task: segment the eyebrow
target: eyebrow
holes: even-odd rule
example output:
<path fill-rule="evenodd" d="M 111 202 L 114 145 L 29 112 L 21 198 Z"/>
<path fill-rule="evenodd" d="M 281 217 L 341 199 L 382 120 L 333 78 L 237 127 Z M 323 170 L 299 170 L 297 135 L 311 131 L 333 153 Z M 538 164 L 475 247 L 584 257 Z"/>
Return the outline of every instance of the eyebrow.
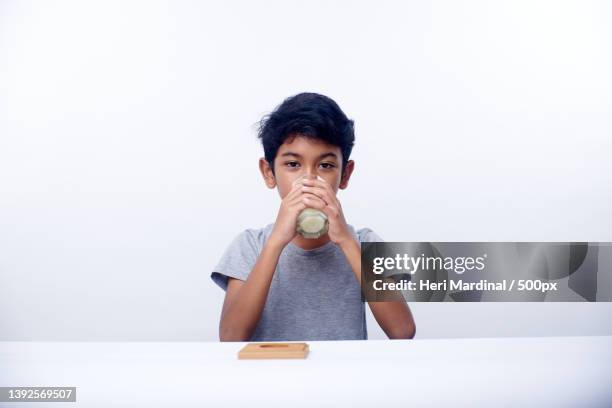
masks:
<path fill-rule="evenodd" d="M 322 159 L 326 157 L 332 157 L 336 159 L 339 157 L 334 153 L 332 152 L 327 152 L 320 155 L 319 155 L 318 159 Z M 291 156 L 296 157 L 298 158 L 302 158 L 303 157 L 299 154 L 294 152 L 286 152 L 280 155 L 283 157 L 287 156 Z"/>

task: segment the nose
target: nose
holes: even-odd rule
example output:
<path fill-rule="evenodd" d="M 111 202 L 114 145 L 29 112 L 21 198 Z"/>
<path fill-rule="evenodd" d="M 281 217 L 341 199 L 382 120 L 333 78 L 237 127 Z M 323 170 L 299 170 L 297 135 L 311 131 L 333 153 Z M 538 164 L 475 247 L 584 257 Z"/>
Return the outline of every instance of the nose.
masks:
<path fill-rule="evenodd" d="M 309 169 L 307 169 L 304 174 L 303 177 L 309 179 L 316 179 L 317 177 L 317 172 Z"/>
<path fill-rule="evenodd" d="M 318 174 L 317 173 L 317 169 L 316 165 L 306 165 L 307 166 L 304 166 L 305 173 L 304 171 L 305 177 L 316 179 Z"/>

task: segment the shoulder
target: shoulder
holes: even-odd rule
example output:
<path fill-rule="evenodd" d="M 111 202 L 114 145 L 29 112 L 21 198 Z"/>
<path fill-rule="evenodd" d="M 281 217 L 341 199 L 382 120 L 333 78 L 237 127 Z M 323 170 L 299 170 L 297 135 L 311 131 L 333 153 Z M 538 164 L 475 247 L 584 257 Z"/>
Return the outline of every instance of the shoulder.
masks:
<path fill-rule="evenodd" d="M 226 290 L 229 277 L 241 280 L 246 280 L 256 261 L 271 230 L 271 225 L 261 228 L 252 228 L 246 229 L 234 236 L 232 241 L 225 250 L 221 258 L 215 266 L 211 274 L 212 280 L 219 285 L 222 289 Z"/>
<path fill-rule="evenodd" d="M 240 248 L 244 250 L 247 249 L 253 250 L 259 252 L 263 246 L 265 242 L 271 231 L 273 224 L 269 224 L 264 227 L 260 228 L 248 228 L 242 231 L 235 236 L 231 244 L 230 243 L 230 248 Z"/>
<path fill-rule="evenodd" d="M 357 229 L 350 224 L 349 227 L 353 233 L 353 235 L 357 238 L 359 242 L 383 242 L 384 240 L 374 231 L 371 228 L 365 227 Z"/>
<path fill-rule="evenodd" d="M 238 239 L 249 242 L 255 244 L 259 244 L 265 242 L 266 236 L 266 230 L 267 226 L 262 228 L 249 228 L 245 229 L 237 235 Z"/>

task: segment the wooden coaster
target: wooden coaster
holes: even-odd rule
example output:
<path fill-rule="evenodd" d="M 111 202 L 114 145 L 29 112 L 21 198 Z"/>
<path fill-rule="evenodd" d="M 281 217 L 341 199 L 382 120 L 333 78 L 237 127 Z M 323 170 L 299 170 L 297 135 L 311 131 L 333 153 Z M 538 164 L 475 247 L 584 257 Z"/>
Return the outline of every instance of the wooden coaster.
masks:
<path fill-rule="evenodd" d="M 305 343 L 249 343 L 242 348 L 238 353 L 238 359 L 305 359 L 309 352 L 309 346 Z"/>

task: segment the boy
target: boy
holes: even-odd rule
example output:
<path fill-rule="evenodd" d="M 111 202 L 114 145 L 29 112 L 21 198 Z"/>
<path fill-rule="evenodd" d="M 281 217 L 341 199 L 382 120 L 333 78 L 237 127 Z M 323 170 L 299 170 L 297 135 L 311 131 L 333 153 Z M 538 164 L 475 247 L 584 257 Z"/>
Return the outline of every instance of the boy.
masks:
<path fill-rule="evenodd" d="M 336 191 L 347 188 L 355 163 L 349 158 L 354 142 L 354 125 L 331 98 L 314 93 L 302 93 L 286 99 L 275 111 L 261 121 L 259 132 L 265 154 L 259 161 L 259 167 L 268 188 L 277 188 L 282 199 L 275 223 L 260 229 L 247 229 L 234 239 L 211 274 L 213 281 L 226 291 L 219 331 L 221 341 L 274 341 L 367 339 L 364 304 L 361 300 L 361 261 L 360 242 L 382 241 L 371 229 L 364 228 L 357 231 L 346 222 Z M 389 338 L 413 338 L 416 327 L 406 302 L 369 302 L 370 307 L 376 319 Z M 328 216 L 328 232 L 318 238 L 305 238 L 296 232 L 298 214 L 307 207 L 323 211 Z"/>

